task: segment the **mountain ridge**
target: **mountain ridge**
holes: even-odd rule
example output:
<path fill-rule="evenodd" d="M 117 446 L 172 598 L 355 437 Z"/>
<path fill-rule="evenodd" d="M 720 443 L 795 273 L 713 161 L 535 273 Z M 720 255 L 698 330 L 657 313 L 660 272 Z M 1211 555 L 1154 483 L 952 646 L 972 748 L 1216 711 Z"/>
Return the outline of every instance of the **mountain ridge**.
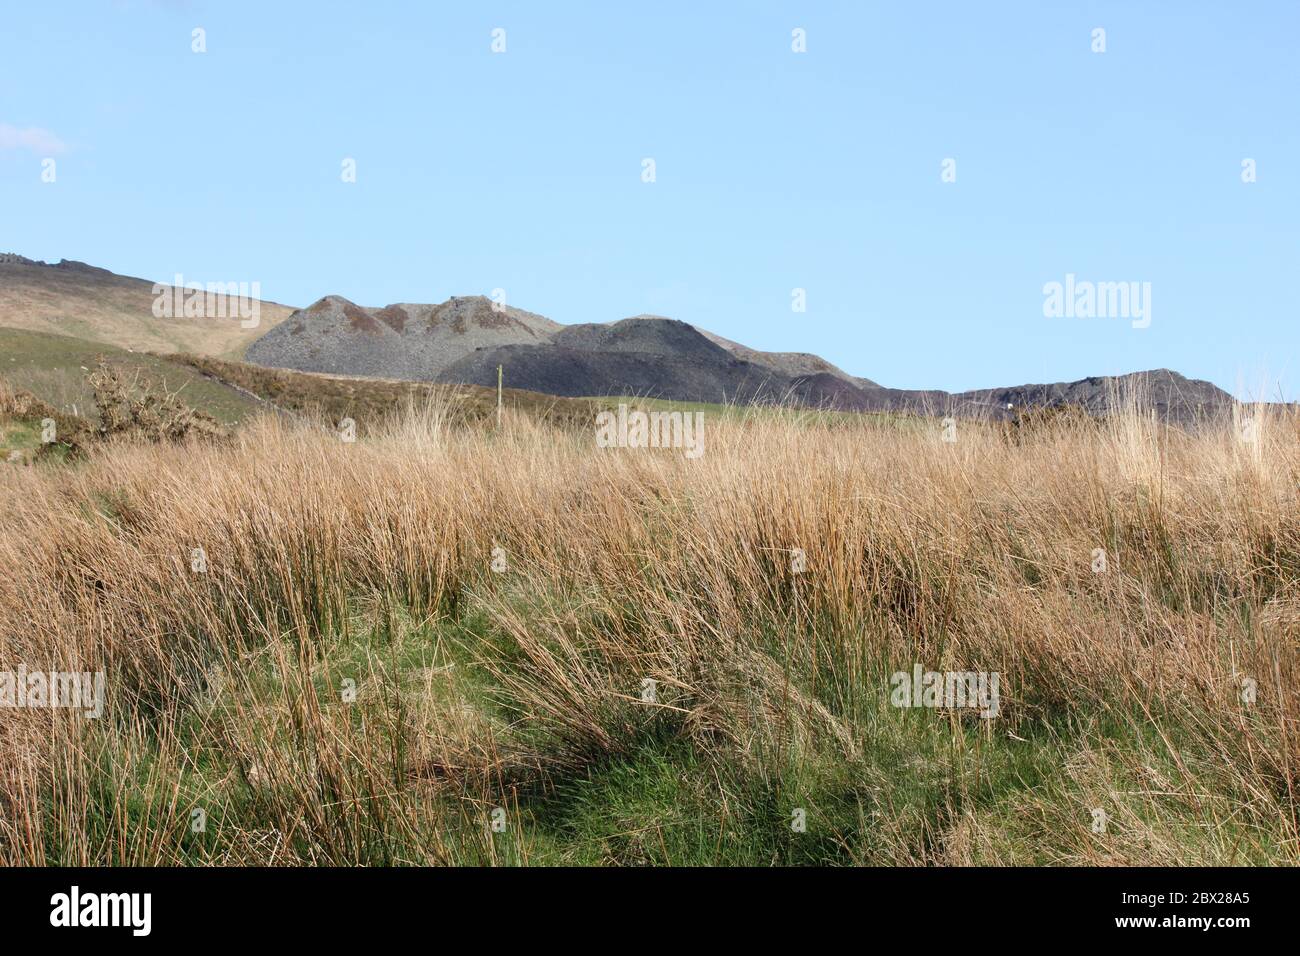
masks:
<path fill-rule="evenodd" d="M 438 305 L 397 304 L 366 309 L 338 296 L 326 296 L 250 345 L 247 359 L 256 364 L 338 374 L 354 374 L 452 384 L 495 385 L 499 365 L 513 387 L 565 397 L 627 395 L 707 403 L 782 404 L 850 411 L 901 411 L 1008 419 L 1027 407 L 1076 405 L 1100 415 L 1127 395 L 1143 394 L 1163 419 L 1185 422 L 1222 415 L 1234 402 L 1230 395 L 1211 383 L 1187 378 L 1170 369 L 1158 369 L 1115 376 L 1091 376 L 1077 381 L 992 387 L 953 393 L 937 389 L 897 389 L 854 376 L 813 353 L 759 351 L 675 318 L 643 314 L 608 322 L 566 325 L 477 296 L 452 298 Z M 455 311 L 459 323 L 438 330 L 435 316 Z"/>
<path fill-rule="evenodd" d="M 481 296 L 454 296 L 440 303 L 396 303 L 368 308 L 339 295 L 325 295 L 301 310 L 263 301 L 263 326 L 254 330 L 239 330 L 237 320 L 156 319 L 150 311 L 153 283 L 68 259 L 52 264 L 9 253 L 0 255 L 0 325 L 74 335 L 112 345 L 240 359 L 262 367 L 387 380 L 495 386 L 500 365 L 511 387 L 563 397 L 626 395 L 708 403 L 781 404 L 848 411 L 897 411 L 1007 418 L 1028 407 L 1076 405 L 1098 416 L 1127 394 L 1141 393 L 1162 418 L 1181 422 L 1222 415 L 1235 403 L 1231 395 L 1212 384 L 1163 369 L 1061 382 L 992 387 L 953 393 L 937 389 L 898 389 L 852 375 L 815 353 L 761 351 L 681 320 L 644 313 L 610 322 L 567 324 Z"/>

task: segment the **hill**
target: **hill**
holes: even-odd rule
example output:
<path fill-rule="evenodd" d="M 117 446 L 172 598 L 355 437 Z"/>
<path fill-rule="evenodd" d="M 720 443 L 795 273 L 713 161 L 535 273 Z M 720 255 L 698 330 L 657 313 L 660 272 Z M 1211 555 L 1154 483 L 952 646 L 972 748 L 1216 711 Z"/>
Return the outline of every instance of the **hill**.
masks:
<path fill-rule="evenodd" d="M 1231 407 L 1232 397 L 1208 382 L 1192 380 L 1166 369 L 1115 377 L 1092 377 L 1074 382 L 994 388 L 958 393 L 890 388 L 850 374 L 815 354 L 757 350 L 681 321 L 644 314 L 613 322 L 566 325 L 512 307 L 496 308 L 483 296 L 456 297 L 437 305 L 400 303 L 377 309 L 363 307 L 337 296 L 327 296 L 270 330 L 247 349 L 248 361 L 268 367 L 396 380 L 495 386 L 499 365 L 511 387 L 562 397 L 625 395 L 688 402 L 792 405 L 836 410 L 961 415 L 1005 420 L 1026 407 L 1075 404 L 1099 415 L 1125 395 L 1142 393 L 1165 420 L 1189 422 L 1201 417 L 1218 417 Z"/>
<path fill-rule="evenodd" d="M 787 404 L 863 411 L 868 406 L 860 390 L 847 381 L 825 373 L 803 376 L 793 375 L 737 357 L 687 323 L 659 317 L 637 316 L 609 324 L 588 324 L 565 327 L 552 336 L 549 343 L 480 349 L 440 371 L 437 381 L 485 384 L 495 380 L 497 365 L 509 370 L 509 382 L 516 387 L 568 396 L 628 394 L 690 402 Z"/>
<path fill-rule="evenodd" d="M 86 376 L 101 360 L 121 370 L 128 380 L 139 376 L 178 396 L 185 404 L 211 415 L 223 424 L 234 424 L 267 407 L 263 401 L 228 384 L 214 379 L 193 368 L 156 355 L 131 351 L 67 336 L 0 327 L 0 380 L 29 393 L 61 413 L 93 419 L 95 414 L 93 391 Z"/>
<path fill-rule="evenodd" d="M 863 388 L 880 388 L 878 384 L 868 379 L 851 375 L 819 356 L 810 353 L 761 351 L 738 343 L 711 332 L 701 329 L 700 333 L 713 342 L 740 358 L 758 365 L 768 367 L 787 375 L 796 376 L 828 373 Z"/>
<path fill-rule="evenodd" d="M 203 356 L 180 354 L 163 356 L 129 351 L 61 335 L 0 328 L 0 385 L 26 393 L 61 416 L 96 421 L 96 411 L 88 375 L 101 361 L 121 371 L 126 379 L 148 381 L 179 398 L 185 404 L 231 426 L 261 412 L 314 416 L 333 422 L 352 416 L 362 430 L 413 403 L 418 405 L 431 398 L 444 399 L 455 422 L 485 422 L 495 418 L 496 389 L 326 375 L 267 368 Z M 594 411 L 591 402 L 552 397 L 518 389 L 503 390 L 505 410 L 555 424 L 589 424 Z"/>
<path fill-rule="evenodd" d="M 509 307 L 494 309 L 491 301 L 484 296 L 456 297 L 437 305 L 403 303 L 389 305 L 381 309 L 364 308 L 340 296 L 328 296 L 291 315 L 289 320 L 268 331 L 247 349 L 247 360 L 255 364 L 314 372 L 429 381 L 450 364 L 479 348 L 546 342 L 562 326 L 544 317 Z"/>
<path fill-rule="evenodd" d="M 203 356 L 179 355 L 170 358 L 210 378 L 254 395 L 282 411 L 337 420 L 345 416 L 354 418 L 361 430 L 408 407 L 432 400 L 449 409 L 453 422 L 481 424 L 495 419 L 497 397 L 496 386 L 450 385 L 273 369 L 246 363 L 230 362 Z M 559 425 L 590 424 L 595 410 L 591 401 L 562 398 L 506 387 L 501 394 L 506 414 L 521 414 L 532 419 Z"/>
<path fill-rule="evenodd" d="M 209 319 L 154 316 L 154 284 L 68 260 L 52 265 L 10 254 L 0 256 L 0 325 L 142 352 L 177 353 L 248 362 L 261 367 L 385 381 L 495 387 L 500 365 L 511 388 L 569 398 L 623 395 L 688 402 L 791 405 L 836 410 L 1010 418 L 1025 408 L 1075 405 L 1101 415 L 1122 396 L 1141 394 L 1163 419 L 1178 422 L 1220 417 L 1232 407 L 1232 397 L 1216 386 L 1162 369 L 1122 376 L 974 390 L 960 393 L 892 388 L 850 374 L 815 354 L 758 350 L 681 321 L 644 314 L 614 322 L 566 326 L 538 314 L 497 304 L 482 296 L 454 297 L 440 304 L 398 303 L 372 309 L 331 294 L 300 311 L 262 301 L 259 328 L 243 329 L 237 317 Z M 63 386 L 57 365 L 41 360 L 23 374 L 49 377 L 44 393 L 58 406 L 63 388 L 85 397 L 79 385 Z M 393 397 L 382 387 L 379 405 Z"/>
<path fill-rule="evenodd" d="M 0 326 L 74 337 L 137 351 L 187 352 L 239 359 L 249 343 L 284 320 L 294 310 L 278 303 L 258 300 L 258 327 L 244 329 L 236 311 L 235 317 L 205 318 L 179 316 L 160 318 L 154 315 L 154 282 L 127 276 L 67 259 L 53 265 L 11 254 L 0 255 Z M 230 316 L 234 302 L 219 294 L 213 301 L 223 315 Z M 172 286 L 166 286 L 162 294 L 169 294 Z"/>

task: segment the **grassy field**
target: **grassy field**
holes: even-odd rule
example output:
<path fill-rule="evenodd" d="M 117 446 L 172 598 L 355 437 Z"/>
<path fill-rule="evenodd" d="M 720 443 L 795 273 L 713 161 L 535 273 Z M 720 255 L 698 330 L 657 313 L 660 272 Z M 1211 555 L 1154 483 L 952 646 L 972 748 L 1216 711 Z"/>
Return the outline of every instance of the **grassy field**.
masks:
<path fill-rule="evenodd" d="M 906 429 L 866 416 L 850 426 L 807 415 L 706 416 L 707 453 L 692 461 L 674 449 L 597 449 L 590 429 L 509 411 L 502 429 L 463 419 L 433 392 L 350 443 L 307 419 L 263 416 L 223 442 L 162 445 L 124 441 L 93 444 L 77 462 L 0 469 L 0 666 L 105 672 L 107 691 L 101 719 L 62 709 L 0 709 L 0 862 L 34 864 L 1298 864 L 1296 783 L 1300 762 L 1300 424 L 1265 414 L 1250 444 L 1228 431 L 1187 436 L 1132 412 L 1095 427 L 1064 419 L 1010 440 L 997 429 L 961 426 L 956 443 L 941 442 L 939 426 Z M 999 675 L 1000 707 L 989 720 L 966 707 L 895 707 L 890 675 L 915 668 Z"/>

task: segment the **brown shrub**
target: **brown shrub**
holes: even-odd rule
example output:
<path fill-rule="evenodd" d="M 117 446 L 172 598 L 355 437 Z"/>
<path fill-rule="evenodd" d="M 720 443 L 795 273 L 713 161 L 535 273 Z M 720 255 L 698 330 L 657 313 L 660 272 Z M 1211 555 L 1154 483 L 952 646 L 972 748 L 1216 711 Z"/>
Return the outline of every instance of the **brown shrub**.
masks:
<path fill-rule="evenodd" d="M 211 416 L 190 407 L 179 400 L 176 393 L 170 393 L 137 374 L 129 383 L 119 369 L 101 360 L 88 379 L 94 391 L 94 399 L 100 415 L 99 434 L 104 437 L 132 437 L 157 442 L 180 442 L 191 438 L 222 439 L 229 437 L 229 431 Z"/>

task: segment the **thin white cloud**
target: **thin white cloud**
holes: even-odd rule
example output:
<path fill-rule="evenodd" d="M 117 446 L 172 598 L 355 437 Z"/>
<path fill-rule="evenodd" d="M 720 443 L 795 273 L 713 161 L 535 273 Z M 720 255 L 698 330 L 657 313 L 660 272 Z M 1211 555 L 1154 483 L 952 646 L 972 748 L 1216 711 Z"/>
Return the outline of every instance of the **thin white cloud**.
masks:
<path fill-rule="evenodd" d="M 25 149 L 43 156 L 49 156 L 64 153 L 67 149 L 66 144 L 55 134 L 47 130 L 35 127 L 20 128 L 0 122 L 0 150 L 14 150 Z"/>

